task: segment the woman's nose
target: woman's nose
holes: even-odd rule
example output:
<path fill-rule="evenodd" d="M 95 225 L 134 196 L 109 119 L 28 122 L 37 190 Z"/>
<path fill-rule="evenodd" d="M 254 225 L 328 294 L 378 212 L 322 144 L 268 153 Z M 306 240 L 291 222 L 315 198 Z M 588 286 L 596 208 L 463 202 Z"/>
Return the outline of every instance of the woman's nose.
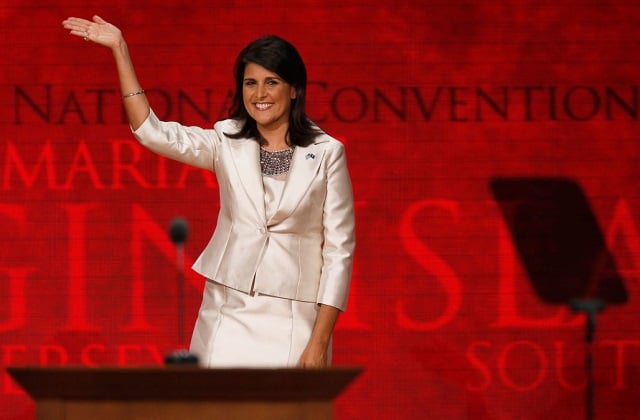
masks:
<path fill-rule="evenodd" d="M 258 85 L 258 87 L 256 93 L 256 94 L 258 98 L 262 98 L 266 97 L 267 92 L 266 87 L 265 85 Z"/>

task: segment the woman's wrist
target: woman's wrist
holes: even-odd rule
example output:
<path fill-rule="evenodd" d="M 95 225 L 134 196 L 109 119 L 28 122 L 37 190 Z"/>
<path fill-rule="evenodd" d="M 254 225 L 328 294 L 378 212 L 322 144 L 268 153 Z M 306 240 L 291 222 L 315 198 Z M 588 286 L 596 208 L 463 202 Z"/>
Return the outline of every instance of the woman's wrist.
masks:
<path fill-rule="evenodd" d="M 128 47 L 124 39 L 120 38 L 118 41 L 116 41 L 112 48 L 112 49 L 114 56 L 127 57 L 128 55 Z"/>

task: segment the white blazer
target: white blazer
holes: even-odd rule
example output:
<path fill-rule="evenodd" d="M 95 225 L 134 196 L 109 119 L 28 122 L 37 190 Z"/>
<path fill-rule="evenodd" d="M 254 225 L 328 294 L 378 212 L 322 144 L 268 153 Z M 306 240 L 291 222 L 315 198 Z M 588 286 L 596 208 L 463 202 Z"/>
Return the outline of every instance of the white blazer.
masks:
<path fill-rule="evenodd" d="M 232 288 L 246 292 L 254 291 L 263 294 L 330 305 L 345 311 L 352 268 L 352 262 L 355 243 L 353 194 L 342 143 L 323 133 L 308 147 L 295 147 L 288 177 L 277 210 L 270 219 L 266 219 L 262 176 L 259 161 L 260 145 L 253 139 L 231 139 L 224 134 L 239 131 L 239 122 L 232 120 L 217 121 L 213 129 L 184 126 L 176 122 L 161 122 L 152 111 L 144 123 L 133 132 L 140 144 L 161 155 L 194 166 L 214 171 L 219 185 L 220 205 L 216 229 L 211 239 L 192 267 L 195 271 L 208 278 Z"/>

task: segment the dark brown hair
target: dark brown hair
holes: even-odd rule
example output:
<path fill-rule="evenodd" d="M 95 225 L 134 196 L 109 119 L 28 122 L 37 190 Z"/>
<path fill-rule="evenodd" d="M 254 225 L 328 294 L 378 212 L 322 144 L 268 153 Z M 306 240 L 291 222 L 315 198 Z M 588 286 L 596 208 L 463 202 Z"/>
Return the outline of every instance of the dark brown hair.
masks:
<path fill-rule="evenodd" d="M 307 75 L 304 63 L 296 48 L 289 42 L 275 35 L 267 35 L 255 40 L 248 45 L 239 53 L 234 66 L 235 88 L 232 104 L 229 110 L 229 118 L 241 121 L 243 125 L 237 133 L 226 134 L 232 138 L 252 138 L 263 144 L 264 140 L 258 131 L 256 122 L 248 113 L 244 106 L 242 93 L 245 67 L 249 63 L 254 63 L 275 73 L 296 89 L 296 96 L 292 101 L 290 110 L 288 134 L 290 143 L 294 145 L 305 146 L 313 143 L 315 137 L 321 133 L 320 129 L 310 121 L 306 114 L 305 109 Z"/>

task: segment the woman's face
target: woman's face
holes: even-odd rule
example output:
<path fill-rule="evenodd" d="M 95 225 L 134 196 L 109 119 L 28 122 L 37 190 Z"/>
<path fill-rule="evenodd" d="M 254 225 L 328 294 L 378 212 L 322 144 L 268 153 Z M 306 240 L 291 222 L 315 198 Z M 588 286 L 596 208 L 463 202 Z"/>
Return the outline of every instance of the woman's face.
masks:
<path fill-rule="evenodd" d="M 255 120 L 259 129 L 268 130 L 273 130 L 288 125 L 291 105 L 291 101 L 295 98 L 296 94 L 295 88 L 286 82 L 276 74 L 255 63 L 248 63 L 245 68 L 244 72 L 243 87 L 243 100 L 245 108 L 250 116 Z"/>

